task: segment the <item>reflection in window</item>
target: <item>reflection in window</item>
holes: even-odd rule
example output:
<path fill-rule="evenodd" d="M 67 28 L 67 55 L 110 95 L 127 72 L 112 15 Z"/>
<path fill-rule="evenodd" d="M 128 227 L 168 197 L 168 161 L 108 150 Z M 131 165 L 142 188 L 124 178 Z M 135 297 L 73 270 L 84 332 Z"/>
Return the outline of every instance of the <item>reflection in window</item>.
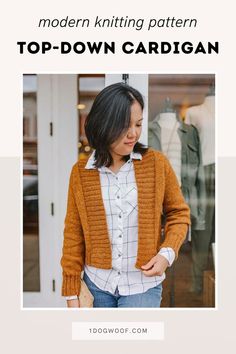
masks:
<path fill-rule="evenodd" d="M 94 100 L 97 95 L 105 86 L 105 74 L 79 74 L 78 77 L 78 107 L 77 105 L 78 110 L 79 124 L 78 123 L 79 131 L 79 140 L 78 144 L 79 154 L 79 158 L 83 158 L 90 154 L 92 149 L 89 145 L 88 141 L 85 134 L 84 126 L 86 118 L 90 110 Z"/>
<path fill-rule="evenodd" d="M 37 146 L 37 75 L 24 75 L 23 78 L 23 291 L 40 291 L 39 264 L 39 229 L 38 206 L 38 169 Z"/>
<path fill-rule="evenodd" d="M 191 228 L 181 249 L 178 261 L 167 272 L 167 280 L 164 284 L 165 290 L 165 297 L 162 303 L 163 307 L 173 306 L 178 307 L 214 307 L 215 281 L 213 252 L 215 240 L 215 79 L 214 75 L 188 74 L 177 75 L 171 74 L 162 74 L 158 75 L 149 75 L 149 111 L 148 134 L 148 145 L 155 149 L 163 152 L 169 160 L 174 170 L 183 194 L 191 210 Z"/>

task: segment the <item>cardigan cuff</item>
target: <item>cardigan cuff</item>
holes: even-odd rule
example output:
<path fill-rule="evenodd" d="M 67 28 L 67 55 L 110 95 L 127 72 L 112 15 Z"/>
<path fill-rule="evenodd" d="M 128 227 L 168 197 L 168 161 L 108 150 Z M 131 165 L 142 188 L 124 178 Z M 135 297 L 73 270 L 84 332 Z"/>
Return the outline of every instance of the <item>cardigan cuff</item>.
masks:
<path fill-rule="evenodd" d="M 64 273 L 63 278 L 62 288 L 61 295 L 64 296 L 70 296 L 75 295 L 75 294 L 79 296 L 81 287 L 81 274 L 71 275 L 65 275 Z"/>
<path fill-rule="evenodd" d="M 173 249 L 175 253 L 175 260 L 177 260 L 179 250 L 185 239 L 187 234 L 188 228 L 188 224 L 180 224 L 182 225 L 178 225 L 175 232 L 172 231 L 168 232 L 167 233 L 163 242 L 160 246 L 160 248 L 167 247 L 169 247 Z"/>

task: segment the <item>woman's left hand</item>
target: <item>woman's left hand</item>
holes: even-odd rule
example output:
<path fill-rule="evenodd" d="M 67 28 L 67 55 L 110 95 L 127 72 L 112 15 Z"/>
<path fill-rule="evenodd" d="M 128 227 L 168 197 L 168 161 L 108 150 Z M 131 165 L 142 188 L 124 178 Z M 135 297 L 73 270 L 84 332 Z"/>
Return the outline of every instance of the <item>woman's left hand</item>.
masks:
<path fill-rule="evenodd" d="M 158 254 L 152 258 L 149 262 L 141 267 L 144 275 L 147 276 L 161 276 L 165 271 L 169 264 L 167 259 L 163 256 L 159 254 Z"/>

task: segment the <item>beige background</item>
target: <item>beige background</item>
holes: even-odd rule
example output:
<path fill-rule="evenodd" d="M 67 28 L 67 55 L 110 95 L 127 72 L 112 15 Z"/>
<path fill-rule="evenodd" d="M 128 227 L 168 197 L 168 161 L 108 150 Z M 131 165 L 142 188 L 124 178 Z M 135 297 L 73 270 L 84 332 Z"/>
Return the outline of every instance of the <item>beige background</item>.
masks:
<path fill-rule="evenodd" d="M 1 20 L 1 31 L 4 35 L 1 44 L 1 87 L 2 109 L 0 123 L 0 168 L 1 173 L 0 194 L 0 215 L 1 255 L 0 259 L 1 279 L 1 345 L 7 353 L 19 351 L 40 353 L 44 350 L 62 353 L 74 351 L 85 352 L 120 353 L 121 350 L 131 350 L 140 353 L 159 349 L 162 353 L 171 353 L 177 350 L 183 353 L 204 353 L 211 350 L 217 352 L 229 349 L 235 342 L 234 324 L 236 286 L 234 269 L 235 231 L 234 223 L 235 217 L 236 144 L 235 133 L 236 122 L 235 115 L 235 51 L 232 45 L 233 19 L 233 0 L 218 3 L 211 1 L 200 1 L 192 3 L 179 0 L 176 4 L 153 1 L 146 2 L 124 1 L 111 2 L 101 0 L 92 6 L 90 2 L 68 1 L 61 5 L 57 2 L 40 0 L 36 3 L 23 0 L 19 3 L 7 4 Z M 22 86 L 21 77 L 23 72 L 32 73 L 113 72 L 162 73 L 217 73 L 217 141 L 218 169 L 217 188 L 218 200 L 217 219 L 218 233 L 217 237 L 218 297 L 218 308 L 214 310 L 201 309 L 193 310 L 172 309 L 139 311 L 108 311 L 30 310 L 20 311 L 21 247 L 21 223 L 20 158 L 22 151 L 21 131 L 22 117 Z M 121 55 L 111 56 L 76 55 L 60 56 L 55 53 L 47 55 L 18 55 L 16 42 L 21 40 L 30 41 L 50 40 L 55 42 L 65 40 L 72 42 L 77 41 L 116 40 L 119 44 L 125 40 L 140 41 L 158 41 L 162 40 L 177 41 L 220 41 L 220 55 L 204 56 L 185 55 L 169 56 L 144 55 L 133 56 Z M 132 29 L 117 30 L 37 29 L 36 25 L 39 17 L 63 17 L 67 16 L 76 18 L 101 16 L 110 18 L 112 15 L 148 18 L 153 16 L 160 17 L 172 16 L 198 19 L 198 27 L 194 29 L 176 29 L 144 31 L 140 32 Z M 165 325 L 165 340 L 161 342 L 99 342 L 99 348 L 97 342 L 71 342 L 71 321 L 129 321 L 131 317 L 133 321 L 163 321 Z"/>

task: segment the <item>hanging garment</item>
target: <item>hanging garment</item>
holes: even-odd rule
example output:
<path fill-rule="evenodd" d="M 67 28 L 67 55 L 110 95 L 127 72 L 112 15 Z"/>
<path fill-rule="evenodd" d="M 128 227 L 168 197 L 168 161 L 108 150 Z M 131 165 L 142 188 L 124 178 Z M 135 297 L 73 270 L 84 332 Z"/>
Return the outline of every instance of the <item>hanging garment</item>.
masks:
<path fill-rule="evenodd" d="M 206 198 L 205 179 L 202 161 L 201 146 L 197 129 L 193 126 L 181 122 L 177 130 L 181 143 L 181 187 L 185 200 L 190 207 L 191 215 L 191 228 L 195 230 L 205 230 Z M 162 151 L 161 140 L 161 127 L 158 121 L 160 116 L 157 116 L 153 121 L 149 122 L 148 129 L 148 145 L 158 151 Z"/>

